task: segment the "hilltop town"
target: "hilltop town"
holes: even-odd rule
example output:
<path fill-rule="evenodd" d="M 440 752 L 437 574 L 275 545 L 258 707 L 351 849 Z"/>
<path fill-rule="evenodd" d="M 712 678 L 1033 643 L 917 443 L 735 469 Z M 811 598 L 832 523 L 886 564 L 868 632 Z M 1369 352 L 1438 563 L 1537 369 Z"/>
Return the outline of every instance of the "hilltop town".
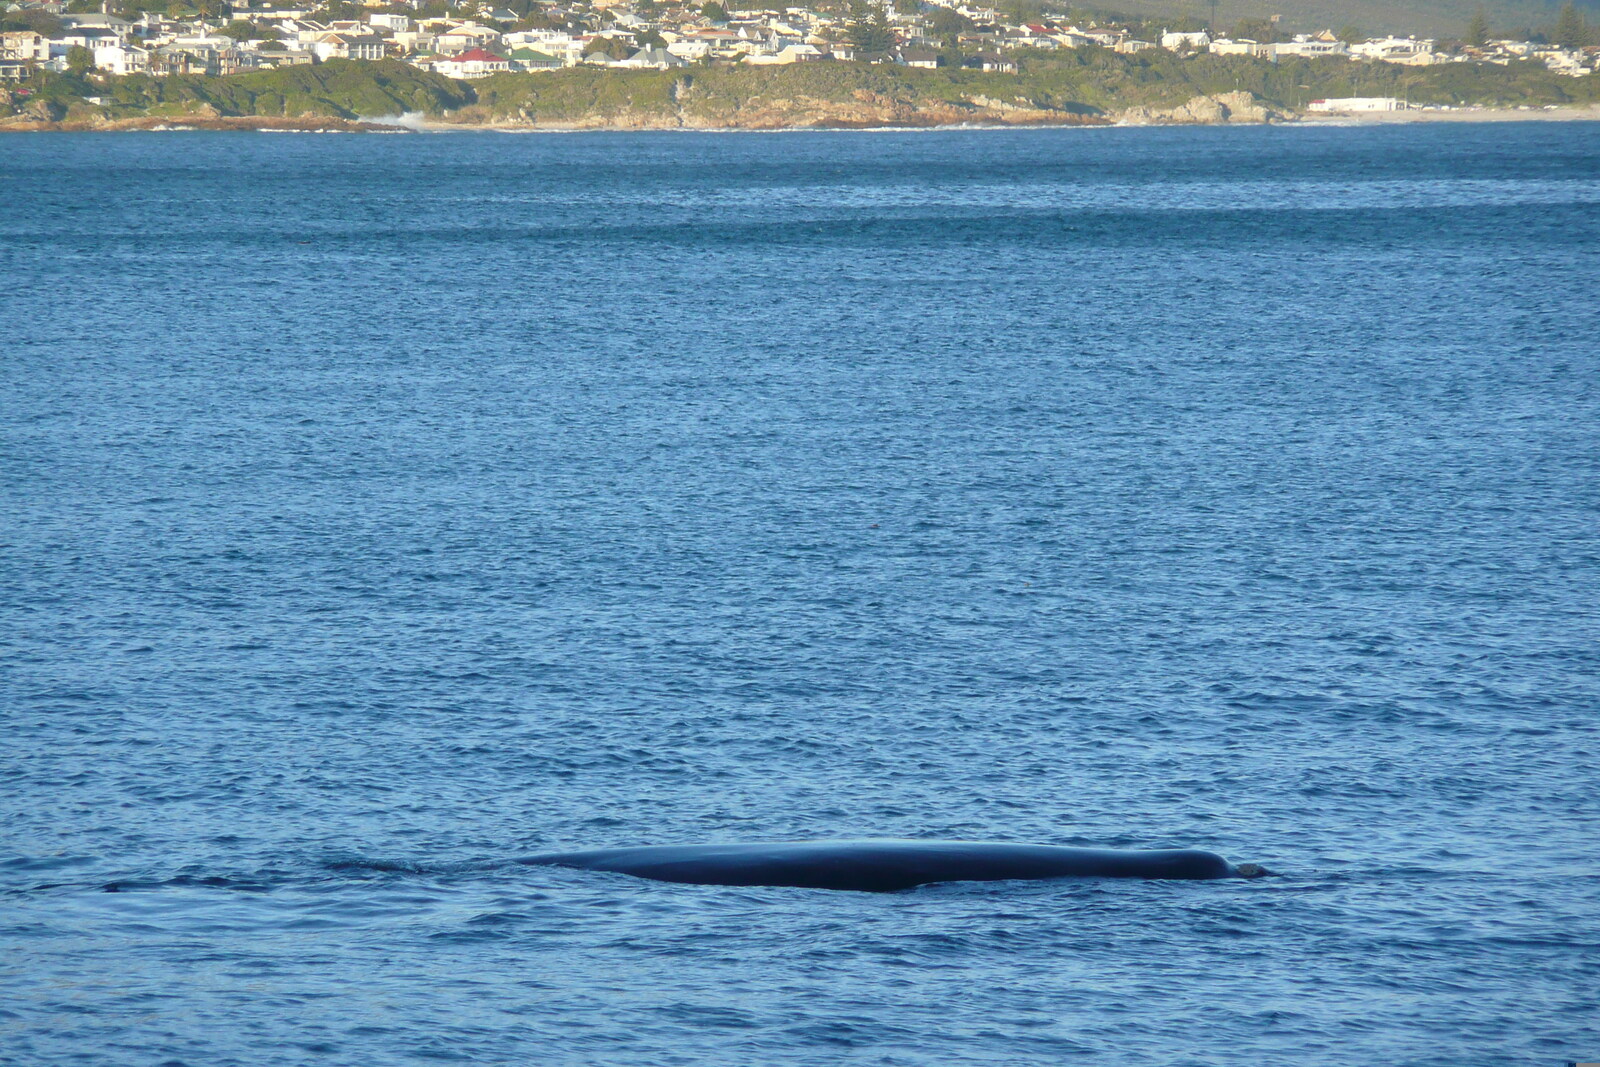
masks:
<path fill-rule="evenodd" d="M 698 7 L 641 0 L 631 6 L 609 1 L 519 0 L 514 8 L 473 0 L 448 10 L 440 3 L 359 7 L 355 4 L 227 6 L 208 0 L 189 10 L 182 2 L 120 14 L 64 10 L 58 0 L 17 0 L 5 12 L 9 31 L 0 36 L 0 79 L 23 81 L 39 70 L 104 75 L 226 75 L 340 59 L 362 61 L 396 59 L 452 79 L 473 80 L 507 72 L 547 73 L 575 67 L 666 70 L 707 65 L 773 66 L 843 61 L 932 69 L 956 67 L 1015 74 L 1017 53 L 1092 48 L 1132 54 L 1147 50 L 1246 56 L 1273 61 L 1288 57 L 1343 58 L 1352 62 L 1426 66 L 1451 63 L 1508 64 L 1532 60 L 1561 75 L 1590 76 L 1600 64 L 1600 43 L 1570 4 L 1543 40 L 1496 39 L 1480 18 L 1456 41 L 1387 36 L 1365 37 L 1349 30 L 1290 33 L 1272 18 L 1218 32 L 1192 24 L 1105 18 L 1082 22 L 1028 3 L 999 8 L 950 0 L 897 0 L 892 6 L 727 8 L 715 0 Z"/>

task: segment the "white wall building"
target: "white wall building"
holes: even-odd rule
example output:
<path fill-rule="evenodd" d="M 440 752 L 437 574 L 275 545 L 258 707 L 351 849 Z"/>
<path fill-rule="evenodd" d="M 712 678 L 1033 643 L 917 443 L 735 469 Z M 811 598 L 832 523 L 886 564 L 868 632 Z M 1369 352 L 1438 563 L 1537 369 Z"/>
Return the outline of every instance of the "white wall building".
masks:
<path fill-rule="evenodd" d="M 1403 110 L 1399 99 L 1388 97 L 1353 97 L 1351 98 L 1333 98 L 1314 100 L 1309 103 L 1308 110 L 1312 112 L 1327 113 L 1358 113 L 1389 112 Z"/>
<path fill-rule="evenodd" d="M 1312 38 L 1305 38 L 1287 42 L 1276 43 L 1270 46 L 1274 57 L 1293 56 L 1306 57 L 1339 56 L 1348 55 L 1349 49 L 1344 43 L 1336 40 L 1331 41 Z"/>
<path fill-rule="evenodd" d="M 1239 55 L 1263 57 L 1270 57 L 1272 53 L 1272 46 L 1247 39 L 1219 39 L 1212 42 L 1210 50 L 1213 54 L 1222 55 Z"/>
<path fill-rule="evenodd" d="M 810 44 L 789 44 L 774 54 L 766 55 L 750 55 L 743 61 L 748 65 L 782 65 L 820 60 L 822 56 L 820 50 Z"/>
<path fill-rule="evenodd" d="M 1350 46 L 1349 51 L 1351 55 L 1391 62 L 1404 63 L 1415 61 L 1418 56 L 1431 56 L 1434 50 L 1434 40 L 1428 39 L 1387 37 L 1367 40 Z"/>

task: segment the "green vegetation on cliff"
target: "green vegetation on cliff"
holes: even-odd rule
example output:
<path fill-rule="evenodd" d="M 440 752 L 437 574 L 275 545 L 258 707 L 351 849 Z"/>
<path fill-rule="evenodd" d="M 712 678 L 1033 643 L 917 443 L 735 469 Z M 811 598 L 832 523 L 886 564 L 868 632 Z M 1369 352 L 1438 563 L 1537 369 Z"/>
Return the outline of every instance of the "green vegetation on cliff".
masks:
<path fill-rule="evenodd" d="M 304 116 L 351 118 L 421 112 L 437 115 L 469 103 L 471 91 L 457 82 L 397 61 L 366 62 L 336 61 L 221 77 L 189 76 L 152 77 L 147 75 L 108 78 L 96 85 L 79 78 L 46 75 L 34 78 L 41 98 L 72 108 L 71 115 L 84 112 L 82 105 L 71 107 L 83 97 L 98 96 L 103 103 L 92 111 L 112 119 L 145 115 Z"/>
<path fill-rule="evenodd" d="M 952 106 L 970 108 L 973 97 L 1031 103 L 1036 94 L 1030 78 L 961 70 L 927 70 L 849 63 L 818 63 L 759 67 L 719 67 L 674 71 L 617 71 L 574 69 L 547 76 L 499 75 L 473 83 L 478 103 L 457 117 L 464 120 L 557 123 L 583 123 L 598 115 L 671 119 L 698 126 L 737 125 L 756 120 L 758 124 L 772 124 L 786 115 L 803 116 L 829 110 L 837 122 L 851 122 L 851 108 L 860 108 L 862 122 L 887 110 L 902 113 Z M 1037 101 L 1044 107 L 1082 114 L 1094 111 L 1066 98 L 1048 94 L 1049 99 Z"/>
<path fill-rule="evenodd" d="M 773 67 L 631 72 L 579 68 L 548 75 L 503 74 L 472 83 L 478 102 L 458 115 L 464 121 L 571 123 L 605 115 L 676 116 L 695 125 L 730 123 L 757 111 L 802 111 L 808 101 L 842 104 L 876 102 L 924 109 L 943 105 L 968 106 L 977 97 L 1016 106 L 1080 113 L 1107 113 L 1134 106 L 1173 107 L 1193 97 L 1245 90 L 1277 106 L 1298 109 L 1318 97 L 1395 96 L 1420 105 L 1530 106 L 1584 104 L 1600 101 L 1600 77 L 1574 78 L 1557 75 L 1532 61 L 1506 67 L 1466 62 L 1417 67 L 1351 62 L 1343 58 L 1264 60 L 1203 54 L 1187 57 L 1156 50 L 1125 56 L 1101 48 L 1020 54 L 1021 74 L 826 63 Z"/>
<path fill-rule="evenodd" d="M 1600 76 L 1574 78 L 1555 74 L 1533 60 L 1506 66 L 1477 63 L 1446 63 L 1424 68 L 1374 62 L 1353 62 L 1342 57 L 1308 58 L 1286 57 L 1275 62 L 1243 56 L 1219 56 L 1208 53 L 1185 56 L 1154 49 L 1124 56 L 1102 49 L 1081 49 L 1068 52 L 1020 53 L 1023 75 L 1016 80 L 1034 93 L 1046 92 L 1056 99 L 1069 99 L 1106 111 L 1133 106 L 1173 106 L 1195 96 L 1246 90 L 1277 106 L 1298 109 L 1317 97 L 1392 96 L 1421 105 L 1531 106 L 1585 104 L 1600 100 Z"/>
<path fill-rule="evenodd" d="M 840 63 L 755 67 L 700 67 L 671 71 L 633 71 L 580 67 L 552 73 L 502 74 L 468 83 L 453 81 L 395 61 L 368 63 L 340 61 L 225 77 L 109 78 L 95 81 L 69 75 L 39 75 L 32 80 L 32 114 L 73 119 L 209 116 L 358 118 L 419 112 L 448 122 L 599 126 L 841 125 L 890 121 L 949 122 L 977 109 L 1017 108 L 1066 116 L 1108 113 L 1131 107 L 1170 108 L 1198 96 L 1245 90 L 1280 108 L 1296 109 L 1319 97 L 1395 96 L 1423 105 L 1544 106 L 1600 102 L 1600 76 L 1574 78 L 1555 75 L 1533 61 L 1502 66 L 1460 62 L 1417 68 L 1332 58 L 1264 61 L 1246 57 L 1185 56 L 1154 50 L 1124 56 L 1102 48 L 1018 54 L 1020 74 Z"/>

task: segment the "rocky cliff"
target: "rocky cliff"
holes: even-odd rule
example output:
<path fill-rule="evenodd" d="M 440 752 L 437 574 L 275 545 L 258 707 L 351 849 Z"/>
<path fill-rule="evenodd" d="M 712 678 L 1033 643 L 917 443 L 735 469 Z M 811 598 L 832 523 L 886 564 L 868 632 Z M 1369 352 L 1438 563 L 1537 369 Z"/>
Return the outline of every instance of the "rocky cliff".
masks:
<path fill-rule="evenodd" d="M 1170 108 L 1133 107 L 1114 112 L 1113 117 L 1120 123 L 1134 125 L 1150 125 L 1165 124 L 1178 125 L 1242 123 L 1253 124 L 1283 121 L 1294 116 L 1272 108 L 1249 91 L 1212 95 L 1197 95 L 1183 104 Z"/>

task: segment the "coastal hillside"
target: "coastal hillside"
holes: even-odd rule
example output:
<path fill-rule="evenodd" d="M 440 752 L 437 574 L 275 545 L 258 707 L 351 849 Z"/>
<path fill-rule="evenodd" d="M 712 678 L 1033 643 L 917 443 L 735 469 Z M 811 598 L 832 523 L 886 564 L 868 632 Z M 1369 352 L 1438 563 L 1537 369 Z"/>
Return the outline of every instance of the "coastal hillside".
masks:
<path fill-rule="evenodd" d="M 1255 121 L 1296 113 L 1316 97 L 1395 96 L 1415 105 L 1532 107 L 1600 102 L 1600 79 L 1561 77 L 1532 62 L 1506 65 L 1453 64 L 1416 68 L 1384 64 L 1358 65 L 1339 58 L 1265 61 L 1249 57 L 1148 52 L 1126 57 L 1101 48 L 1021 55 L 1019 74 L 837 63 L 765 67 L 711 67 L 678 71 L 574 69 L 542 74 L 506 73 L 468 83 L 449 79 L 397 62 L 368 63 L 344 61 L 224 77 L 112 77 L 93 81 L 69 75 L 40 75 L 23 88 L 0 95 L 0 127 L 35 128 L 45 124 L 94 128 L 170 119 L 375 120 L 416 113 L 443 125 L 539 128 L 752 128 L 946 125 L 960 123 L 1067 123 L 1116 120 L 1215 121 L 1215 111 L 1161 113 L 1199 98 L 1238 94 L 1235 120 Z"/>
<path fill-rule="evenodd" d="M 308 116 L 349 118 L 419 112 L 436 116 L 466 105 L 474 98 L 466 85 L 398 61 L 365 62 L 339 61 L 218 77 L 187 75 L 156 77 L 142 74 L 98 79 L 46 72 L 36 76 L 22 91 L 10 93 L 13 109 L 27 116 L 44 119 L 112 120 L 145 117 L 295 117 Z"/>
<path fill-rule="evenodd" d="M 1027 121 L 1116 115 L 1129 109 L 1172 108 L 1196 97 L 1241 92 L 1253 95 L 1271 108 L 1293 113 L 1320 96 L 1392 95 L 1420 105 L 1542 106 L 1593 102 L 1600 98 L 1600 87 L 1590 79 L 1562 78 L 1533 63 L 1504 67 L 1455 64 L 1425 68 L 1353 64 L 1341 59 L 1297 59 L 1272 63 L 1246 57 L 1202 55 L 1186 58 L 1160 52 L 1126 56 L 1100 49 L 1024 55 L 1020 75 L 944 69 L 926 70 L 838 63 L 769 68 L 715 68 L 700 72 L 637 72 L 618 78 L 617 72 L 574 70 L 554 76 L 504 74 L 475 82 L 476 103 L 446 118 L 472 123 L 592 124 L 597 116 L 627 116 L 637 125 L 731 126 L 877 124 L 935 115 L 944 122 L 975 118 Z"/>

